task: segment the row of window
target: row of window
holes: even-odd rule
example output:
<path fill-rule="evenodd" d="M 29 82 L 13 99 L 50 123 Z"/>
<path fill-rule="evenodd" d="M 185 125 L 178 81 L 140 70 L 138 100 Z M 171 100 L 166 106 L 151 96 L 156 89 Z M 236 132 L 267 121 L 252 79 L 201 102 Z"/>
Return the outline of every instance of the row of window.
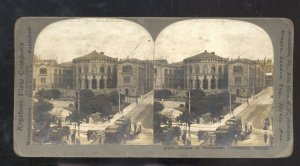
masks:
<path fill-rule="evenodd" d="M 57 75 L 62 75 L 63 73 L 68 74 L 72 74 L 72 70 L 66 70 L 58 69 L 54 69 L 54 74 Z M 40 73 L 42 75 L 47 75 L 47 69 L 45 68 L 40 68 L 39 74 Z"/>
<path fill-rule="evenodd" d="M 78 73 L 85 73 L 85 74 L 89 73 L 89 66 L 84 66 L 83 71 L 82 71 L 81 67 L 78 67 Z M 92 73 L 96 73 L 97 72 L 97 68 L 96 66 L 92 66 L 91 71 Z M 109 65 L 107 68 L 107 73 L 110 74 L 111 74 L 113 70 Z M 101 72 L 99 73 L 104 73 L 105 71 L 105 67 L 101 66 L 99 71 Z"/>
<path fill-rule="evenodd" d="M 193 66 L 189 66 L 188 71 L 189 74 L 194 74 L 192 73 L 199 74 L 200 72 L 200 66 L 198 65 L 196 65 L 194 69 Z M 202 69 L 202 73 L 209 73 L 209 69 L 207 65 L 204 65 Z M 216 73 L 216 68 L 215 66 L 211 66 L 210 71 L 210 73 Z M 222 74 L 223 73 L 222 68 L 223 67 L 219 66 L 218 71 L 218 73 Z"/>

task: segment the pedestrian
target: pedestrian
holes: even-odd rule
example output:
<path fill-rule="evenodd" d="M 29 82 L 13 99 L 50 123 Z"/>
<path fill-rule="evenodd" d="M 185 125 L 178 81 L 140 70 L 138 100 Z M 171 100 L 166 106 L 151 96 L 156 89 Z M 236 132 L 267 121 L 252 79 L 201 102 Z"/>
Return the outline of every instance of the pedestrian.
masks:
<path fill-rule="evenodd" d="M 80 141 L 79 137 L 76 137 L 76 144 L 79 145 L 80 145 Z"/>
<path fill-rule="evenodd" d="M 249 100 L 247 98 L 247 105 L 249 105 Z"/>
<path fill-rule="evenodd" d="M 126 144 L 127 136 L 125 133 L 124 138 L 124 144 Z"/>
<path fill-rule="evenodd" d="M 75 132 L 74 131 L 72 135 L 71 136 L 72 142 L 74 145 L 75 141 Z"/>
<path fill-rule="evenodd" d="M 184 131 L 183 135 L 182 133 L 182 139 L 184 145 L 186 142 L 186 131 Z"/>
<path fill-rule="evenodd" d="M 136 123 L 134 123 L 134 133 L 136 133 L 136 127 L 137 129 Z"/>
<path fill-rule="evenodd" d="M 99 140 L 99 144 L 103 143 L 102 142 L 102 136 L 100 134 Z"/>
<path fill-rule="evenodd" d="M 237 145 L 238 139 L 238 135 L 235 135 L 234 137 L 234 141 L 235 145 Z"/>
<path fill-rule="evenodd" d="M 269 145 L 272 146 L 273 146 L 273 137 L 271 133 L 269 136 Z"/>
<path fill-rule="evenodd" d="M 136 104 L 138 104 L 138 99 L 136 97 Z"/>
<path fill-rule="evenodd" d="M 266 131 L 264 134 L 264 142 L 267 146 L 267 142 L 268 136 Z"/>
<path fill-rule="evenodd" d="M 90 133 L 91 135 L 90 131 L 90 129 L 87 133 L 87 139 L 89 142 L 90 138 Z"/>
<path fill-rule="evenodd" d="M 203 132 L 199 131 L 198 132 L 198 142 L 200 142 L 201 137 L 201 133 Z"/>
<path fill-rule="evenodd" d="M 245 133 L 247 132 L 247 124 L 244 125 Z"/>
<path fill-rule="evenodd" d="M 210 146 L 212 146 L 212 140 L 213 140 L 212 136 L 210 136 Z"/>
<path fill-rule="evenodd" d="M 249 124 L 249 131 L 252 132 L 252 124 Z"/>

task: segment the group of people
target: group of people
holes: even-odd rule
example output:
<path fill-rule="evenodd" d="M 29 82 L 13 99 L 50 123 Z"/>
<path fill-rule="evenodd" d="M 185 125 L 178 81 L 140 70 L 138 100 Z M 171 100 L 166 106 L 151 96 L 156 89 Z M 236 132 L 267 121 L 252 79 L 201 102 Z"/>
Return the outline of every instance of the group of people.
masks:
<path fill-rule="evenodd" d="M 191 146 L 191 140 L 189 136 L 190 135 L 188 135 L 186 130 L 184 130 L 184 131 L 181 137 L 182 137 L 183 144 L 189 146 Z"/>

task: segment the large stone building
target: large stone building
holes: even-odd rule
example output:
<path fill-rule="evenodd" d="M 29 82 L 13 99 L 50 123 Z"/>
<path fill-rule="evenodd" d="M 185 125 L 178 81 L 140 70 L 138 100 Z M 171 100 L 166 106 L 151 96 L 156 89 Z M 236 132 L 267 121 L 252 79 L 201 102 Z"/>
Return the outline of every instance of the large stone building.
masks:
<path fill-rule="evenodd" d="M 75 84 L 75 89 L 91 89 L 95 90 L 104 89 L 116 88 L 117 70 L 116 71 L 117 65 L 117 61 L 119 61 L 115 58 L 112 58 L 106 55 L 102 52 L 99 53 L 95 51 L 92 52 L 86 55 L 73 59 L 73 68 L 74 74 L 73 76 Z"/>
<path fill-rule="evenodd" d="M 120 60 L 110 57 L 101 52 L 94 51 L 90 53 L 76 58 L 69 62 L 58 64 L 56 60 L 42 60 L 35 56 L 34 63 L 34 89 L 50 88 L 67 89 L 71 89 L 75 90 L 82 89 L 90 89 L 96 92 L 111 90 L 116 90 L 118 89 L 128 96 L 139 96 L 149 91 L 153 88 L 153 74 L 154 76 L 153 62 L 146 60 L 144 61 L 136 59 L 130 59 Z"/>
<path fill-rule="evenodd" d="M 187 58 L 180 62 L 170 64 L 165 60 L 156 60 L 152 61 L 146 60 L 141 60 L 128 58 L 120 60 L 108 56 L 103 53 L 94 51 L 86 55 L 74 59 L 70 62 L 58 64 L 56 60 L 42 60 L 35 56 L 34 61 L 34 89 L 49 88 L 53 88 L 72 89 L 76 90 L 81 89 L 90 89 L 96 92 L 111 90 L 116 90 L 120 91 L 127 96 L 139 96 L 146 93 L 152 89 L 180 89 L 184 90 L 193 89 L 200 89 L 207 93 L 214 93 L 228 90 L 240 97 L 248 97 L 261 91 L 266 85 L 271 87 L 272 83 L 273 64 L 271 60 L 257 61 L 242 59 L 229 60 L 217 55 L 213 52 L 205 52 Z"/>
<path fill-rule="evenodd" d="M 191 57 L 187 58 L 183 60 L 184 64 L 184 85 L 185 89 L 201 89 L 205 91 L 206 92 L 210 92 L 219 90 L 227 88 L 227 73 L 226 69 L 227 62 L 228 60 L 218 56 L 213 52 L 210 53 L 205 50 L 204 52 Z"/>
<path fill-rule="evenodd" d="M 243 59 L 237 58 L 239 59 L 231 60 L 228 64 L 228 89 L 232 94 L 233 92 L 236 96 L 243 97 L 249 97 L 254 95 L 264 89 L 266 81 L 265 80 L 265 76 L 266 76 L 263 64 L 259 61 L 256 61 L 247 59 Z"/>

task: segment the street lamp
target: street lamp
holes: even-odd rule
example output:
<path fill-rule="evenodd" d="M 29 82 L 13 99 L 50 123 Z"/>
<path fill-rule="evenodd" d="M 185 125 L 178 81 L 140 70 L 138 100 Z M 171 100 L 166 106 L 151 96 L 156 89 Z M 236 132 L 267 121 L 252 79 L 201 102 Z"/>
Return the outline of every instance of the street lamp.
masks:
<path fill-rule="evenodd" d="M 119 113 L 122 113 L 123 118 L 124 117 L 123 110 L 121 112 L 121 89 L 119 89 Z"/>
<path fill-rule="evenodd" d="M 231 90 L 228 86 L 229 98 L 229 106 L 230 112 L 234 117 L 234 115 L 232 111 L 232 97 Z"/>
<path fill-rule="evenodd" d="M 77 130 L 78 136 L 78 141 L 75 137 L 75 144 L 80 144 L 80 87 L 77 91 L 77 95 L 78 93 L 77 98 L 77 118 L 76 116 L 77 125 L 75 121 L 75 133 L 76 131 L 76 124 L 78 127 L 78 132 Z"/>
<path fill-rule="evenodd" d="M 189 97 L 188 95 L 189 99 L 188 103 L 189 101 L 189 105 L 188 112 L 189 110 L 188 122 L 189 124 L 188 123 L 189 131 L 189 138 L 190 136 L 190 124 L 191 126 L 190 117 L 191 106 L 191 102 L 190 97 L 191 99 L 190 93 L 190 89 L 188 92 Z"/>

